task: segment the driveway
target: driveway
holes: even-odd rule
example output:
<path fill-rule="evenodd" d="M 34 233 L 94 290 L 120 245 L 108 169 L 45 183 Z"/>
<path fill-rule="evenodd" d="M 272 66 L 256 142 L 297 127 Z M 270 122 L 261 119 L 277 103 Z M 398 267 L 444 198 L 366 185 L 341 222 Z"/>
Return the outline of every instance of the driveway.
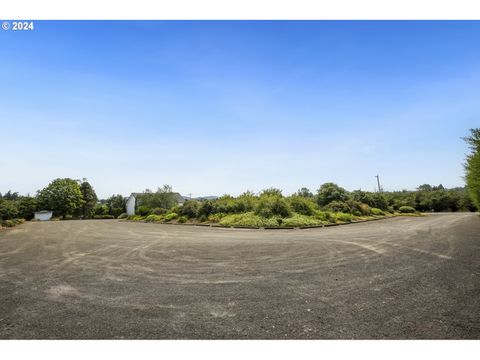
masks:
<path fill-rule="evenodd" d="M 0 232 L 0 339 L 349 339 L 480 339 L 480 218 L 477 214 L 459 213 L 397 218 L 327 228 L 296 230 L 247 230 L 135 223 L 104 220 L 26 223 L 16 228 Z"/>

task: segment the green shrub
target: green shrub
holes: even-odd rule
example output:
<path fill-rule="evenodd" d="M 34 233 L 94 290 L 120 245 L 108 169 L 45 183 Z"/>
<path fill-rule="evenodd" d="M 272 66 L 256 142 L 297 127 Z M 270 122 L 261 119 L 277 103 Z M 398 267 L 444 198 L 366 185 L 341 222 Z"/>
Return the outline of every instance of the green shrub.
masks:
<path fill-rule="evenodd" d="M 350 222 L 354 219 L 353 218 L 352 214 L 342 213 L 337 213 L 333 214 L 333 215 L 335 219 L 335 222 Z"/>
<path fill-rule="evenodd" d="M 163 208 L 157 208 L 159 207 L 152 209 L 150 213 L 156 215 L 162 215 L 167 213 L 167 210 Z"/>
<path fill-rule="evenodd" d="M 239 204 L 239 202 L 231 196 L 229 195 L 224 195 L 213 202 L 212 201 L 213 206 L 212 213 L 233 213 L 246 211 L 243 209 L 243 205 Z"/>
<path fill-rule="evenodd" d="M 122 208 L 110 207 L 109 212 L 109 214 L 113 216 L 114 218 L 118 218 L 118 216 L 119 216 L 125 211 L 124 208 Z"/>
<path fill-rule="evenodd" d="M 167 222 L 172 220 L 178 217 L 178 214 L 176 213 L 169 213 L 163 216 L 165 221 Z"/>
<path fill-rule="evenodd" d="M 324 206 L 329 204 L 334 201 L 340 202 L 344 202 L 348 200 L 349 196 L 348 192 L 343 188 L 333 183 L 325 183 L 318 189 L 316 197 L 317 202 L 320 206 Z"/>
<path fill-rule="evenodd" d="M 8 200 L 0 200 L 0 219 L 6 220 L 15 218 L 18 216 L 19 212 L 18 206 L 17 206 L 16 202 Z"/>
<path fill-rule="evenodd" d="M 205 219 L 211 214 L 212 214 L 214 210 L 214 206 L 212 201 L 208 200 L 202 202 L 198 209 L 198 213 L 197 214 L 199 218 L 204 217 L 205 217 Z"/>
<path fill-rule="evenodd" d="M 274 216 L 287 217 L 291 216 L 291 210 L 289 205 L 285 199 L 277 195 L 265 195 L 260 197 L 260 199 L 255 210 L 255 214 L 262 217 L 269 218 Z"/>
<path fill-rule="evenodd" d="M 200 215 L 198 219 L 200 222 L 204 222 L 208 221 L 208 217 L 207 216 L 202 214 L 203 215 Z"/>
<path fill-rule="evenodd" d="M 301 196 L 295 195 L 288 198 L 288 200 L 290 205 L 293 210 L 294 211 L 299 214 L 310 216 L 314 215 L 315 211 L 315 203 L 309 198 L 308 198 Z"/>
<path fill-rule="evenodd" d="M 119 219 L 126 219 L 128 217 L 127 213 L 123 213 L 121 214 L 116 218 Z"/>
<path fill-rule="evenodd" d="M 325 222 L 323 221 L 312 217 L 299 214 L 294 214 L 292 217 L 288 218 L 284 218 L 282 224 L 284 226 L 291 227 L 310 226 L 321 225 Z"/>
<path fill-rule="evenodd" d="M 260 195 L 261 196 L 275 196 L 282 197 L 282 190 L 281 190 L 277 188 L 271 187 L 272 188 L 268 188 L 263 190 L 262 191 Z"/>
<path fill-rule="evenodd" d="M 109 209 L 108 205 L 104 204 L 103 205 L 97 204 L 93 209 L 93 214 L 96 215 L 105 215 L 109 214 Z"/>
<path fill-rule="evenodd" d="M 364 204 L 358 201 L 349 199 L 345 202 L 346 204 L 350 209 L 351 210 L 347 212 L 357 216 L 366 216 L 370 215 L 370 207 L 366 204 Z"/>
<path fill-rule="evenodd" d="M 13 218 L 15 219 L 1 220 L 0 222 L 0 226 L 7 227 L 13 227 L 17 225 L 21 224 L 25 222 L 25 219 L 21 218 Z"/>
<path fill-rule="evenodd" d="M 189 218 L 195 218 L 197 217 L 200 204 L 198 201 L 192 200 L 188 200 L 190 201 L 187 201 L 179 208 L 178 213 L 179 215 L 186 216 Z"/>
<path fill-rule="evenodd" d="M 370 206 L 366 204 L 362 203 L 360 203 L 359 208 L 359 210 L 362 216 L 370 216 L 372 214 Z"/>
<path fill-rule="evenodd" d="M 412 207 L 408 206 L 402 206 L 398 209 L 400 213 L 415 213 L 416 210 Z"/>
<path fill-rule="evenodd" d="M 145 217 L 138 215 L 131 215 L 127 217 L 127 220 L 136 221 L 142 221 L 146 218 Z"/>
<path fill-rule="evenodd" d="M 208 221 L 212 222 L 217 223 L 224 217 L 227 215 L 224 213 L 215 213 L 217 214 L 212 214 L 208 216 Z"/>
<path fill-rule="evenodd" d="M 17 224 L 13 221 L 13 219 L 9 220 L 4 220 L 1 222 L 1 226 L 6 227 L 13 227 Z"/>
<path fill-rule="evenodd" d="M 249 212 L 254 210 L 257 201 L 257 197 L 251 192 L 248 191 L 243 193 L 236 199 L 236 203 L 234 207 L 236 212 Z"/>
<path fill-rule="evenodd" d="M 141 216 L 146 216 L 150 215 L 151 209 L 149 207 L 145 206 L 139 206 L 136 212 Z"/>
<path fill-rule="evenodd" d="M 161 215 L 149 214 L 145 219 L 146 222 L 159 222 L 163 220 L 165 218 Z"/>
<path fill-rule="evenodd" d="M 219 224 L 226 226 L 237 226 L 260 227 L 277 227 L 279 226 L 277 218 L 266 218 L 259 216 L 252 212 L 249 212 L 241 214 L 235 214 L 227 215 L 220 220 Z"/>
<path fill-rule="evenodd" d="M 346 202 L 338 201 L 333 201 L 331 202 L 323 208 L 328 211 L 333 212 L 349 213 L 351 212 L 351 208 Z"/>
<path fill-rule="evenodd" d="M 333 217 L 331 212 L 320 211 L 316 211 L 314 217 L 317 219 L 327 223 L 336 221 L 335 220 L 334 217 Z"/>
<path fill-rule="evenodd" d="M 186 223 L 188 221 L 188 217 L 186 216 L 180 216 L 177 221 L 179 222 L 177 223 Z"/>
<path fill-rule="evenodd" d="M 107 214 L 105 215 L 94 215 L 94 217 L 92 218 L 97 219 L 114 219 L 114 216 L 112 215 Z"/>
<path fill-rule="evenodd" d="M 372 215 L 379 216 L 385 216 L 385 212 L 383 210 L 376 208 L 371 208 L 371 211 Z"/>

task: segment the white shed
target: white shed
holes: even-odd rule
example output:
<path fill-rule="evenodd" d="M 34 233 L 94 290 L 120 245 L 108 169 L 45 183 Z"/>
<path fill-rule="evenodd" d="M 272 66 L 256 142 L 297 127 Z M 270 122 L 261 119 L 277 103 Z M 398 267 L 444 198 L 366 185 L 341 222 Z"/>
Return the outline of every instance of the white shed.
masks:
<path fill-rule="evenodd" d="M 135 214 L 135 207 L 136 199 L 134 194 L 132 193 L 126 202 L 126 211 L 129 216 Z"/>
<path fill-rule="evenodd" d="M 51 219 L 53 214 L 53 212 L 51 211 L 43 210 L 34 213 L 34 219 L 36 220 L 43 221 L 47 221 Z"/>

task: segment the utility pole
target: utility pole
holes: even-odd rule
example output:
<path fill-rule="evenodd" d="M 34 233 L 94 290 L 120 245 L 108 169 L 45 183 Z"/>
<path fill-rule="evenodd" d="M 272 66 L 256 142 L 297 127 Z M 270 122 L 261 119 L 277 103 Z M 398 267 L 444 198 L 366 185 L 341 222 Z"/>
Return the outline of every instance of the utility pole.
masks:
<path fill-rule="evenodd" d="M 192 197 L 192 193 L 187 194 L 189 195 L 189 198 L 191 201 Z"/>
<path fill-rule="evenodd" d="M 379 175 L 374 176 L 377 178 L 378 190 L 380 194 L 382 192 L 382 188 L 381 188 L 379 179 Z"/>

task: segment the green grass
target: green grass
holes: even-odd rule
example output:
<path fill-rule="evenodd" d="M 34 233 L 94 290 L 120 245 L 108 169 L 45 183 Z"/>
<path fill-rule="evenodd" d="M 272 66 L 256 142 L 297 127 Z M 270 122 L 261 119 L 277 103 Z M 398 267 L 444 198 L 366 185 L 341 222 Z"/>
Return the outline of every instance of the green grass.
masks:
<path fill-rule="evenodd" d="M 323 221 L 312 216 L 308 216 L 295 213 L 292 217 L 286 218 L 284 218 L 281 225 L 283 226 L 290 227 L 312 226 L 317 226 L 324 225 L 328 223 L 328 221 Z"/>
<path fill-rule="evenodd" d="M 257 227 L 278 227 L 279 225 L 277 218 L 268 218 L 259 216 L 252 212 L 248 212 L 241 214 L 236 214 L 228 215 L 224 217 L 219 221 L 219 225 L 228 226 L 234 226 Z"/>

